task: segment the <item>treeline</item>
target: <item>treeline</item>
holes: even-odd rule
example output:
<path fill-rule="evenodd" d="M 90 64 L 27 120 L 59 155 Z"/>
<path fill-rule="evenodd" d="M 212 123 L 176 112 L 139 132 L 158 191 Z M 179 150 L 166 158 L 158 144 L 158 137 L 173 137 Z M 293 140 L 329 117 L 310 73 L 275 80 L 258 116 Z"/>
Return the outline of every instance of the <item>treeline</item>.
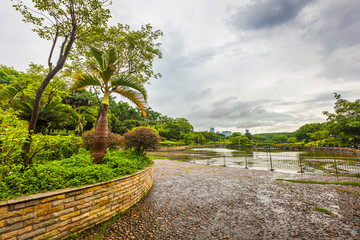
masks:
<path fill-rule="evenodd" d="M 254 144 L 259 145 L 266 145 L 281 144 L 297 146 L 303 146 L 310 147 L 314 146 L 337 147 L 353 147 L 357 148 L 360 143 L 360 99 L 353 101 L 342 99 L 340 94 L 334 93 L 336 101 L 334 105 L 334 114 L 326 111 L 322 112 L 327 118 L 326 122 L 322 123 L 310 123 L 302 126 L 294 132 L 270 133 L 256 134 L 252 135 L 248 133 L 244 135 L 238 136 L 238 133 L 234 133 L 229 139 L 229 143 L 235 145 L 237 144 L 248 145 Z"/>
<path fill-rule="evenodd" d="M 143 116 L 138 108 L 126 102 L 111 98 L 108 117 L 109 129 L 114 133 L 122 135 L 134 128 L 144 126 L 152 128 L 161 136 L 163 145 L 183 145 L 208 144 L 225 142 L 234 145 L 260 145 L 285 144 L 307 146 L 344 146 L 349 147 L 360 144 L 360 99 L 353 102 L 341 98 L 340 94 L 335 94 L 334 113 L 324 112 L 327 117 L 327 121 L 323 123 L 314 123 L 306 124 L 294 132 L 270 133 L 257 134 L 245 133 L 234 133 L 229 137 L 219 133 L 205 132 L 195 132 L 194 128 L 186 118 L 172 118 L 155 111 L 151 107 L 146 108 L 147 118 Z M 67 89 L 69 78 L 60 74 L 51 81 L 43 96 L 35 133 L 50 134 L 66 134 L 72 133 L 79 135 L 94 128 L 96 124 L 102 94 L 95 89 L 82 90 L 77 92 L 69 93 Z M 43 66 L 31 64 L 26 72 L 21 72 L 6 66 L 0 66 L 0 102 L 3 110 L 14 109 L 17 113 L 19 118 L 29 122 L 36 91 L 47 71 Z"/>

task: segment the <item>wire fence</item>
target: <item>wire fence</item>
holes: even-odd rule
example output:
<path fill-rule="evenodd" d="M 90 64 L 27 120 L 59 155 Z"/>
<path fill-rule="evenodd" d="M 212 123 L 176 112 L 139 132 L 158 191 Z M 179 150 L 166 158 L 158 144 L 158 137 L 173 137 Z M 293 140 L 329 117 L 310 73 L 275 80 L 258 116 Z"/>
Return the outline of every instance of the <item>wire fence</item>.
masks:
<path fill-rule="evenodd" d="M 353 157 L 317 157 L 303 156 L 299 154 L 294 156 L 290 156 L 278 154 L 273 154 L 270 152 L 260 152 L 248 154 L 216 153 L 205 153 L 193 151 L 193 152 L 182 151 L 180 152 L 170 152 L 162 153 L 164 157 L 172 159 L 180 160 L 203 164 L 231 167 L 238 167 L 248 169 L 252 169 L 289 172 L 305 174 L 326 175 L 331 175 L 339 177 L 360 177 L 360 159 Z M 159 156 L 159 153 L 153 155 Z"/>

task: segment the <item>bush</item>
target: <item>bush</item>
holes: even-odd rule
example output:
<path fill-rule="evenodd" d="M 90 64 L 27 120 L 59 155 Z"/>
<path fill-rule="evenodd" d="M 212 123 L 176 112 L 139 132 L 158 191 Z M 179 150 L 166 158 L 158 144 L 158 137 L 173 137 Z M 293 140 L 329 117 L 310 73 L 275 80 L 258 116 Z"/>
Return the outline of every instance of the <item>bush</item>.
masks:
<path fill-rule="evenodd" d="M 161 138 L 160 137 L 156 132 L 149 128 L 145 127 L 139 127 L 124 134 L 125 140 L 125 145 L 127 149 L 133 149 L 136 154 L 139 155 L 144 155 L 147 150 L 155 150 L 159 148 L 160 146 L 160 142 Z"/>
<path fill-rule="evenodd" d="M 30 150 L 30 154 L 34 154 L 34 162 L 44 161 L 49 160 L 58 160 L 69 157 L 78 152 L 80 147 L 84 144 L 80 137 L 73 135 L 66 136 L 56 135 L 55 136 L 49 135 L 35 134 L 32 139 L 31 149 Z"/>
<path fill-rule="evenodd" d="M 22 146 L 27 139 L 28 134 L 27 129 L 26 123 L 18 119 L 16 115 L 20 113 L 11 109 L 4 110 L 0 108 L 0 175 L 0 182 L 1 180 L 1 176 L 6 175 L 12 170 L 11 168 L 13 164 L 19 164 L 21 160 Z"/>
<path fill-rule="evenodd" d="M 104 158 L 104 164 L 94 164 L 92 160 L 90 152 L 84 149 L 80 149 L 79 153 L 65 159 L 52 161 L 41 164 L 36 164 L 21 174 L 20 168 L 13 170 L 13 174 L 5 177 L 0 182 L 0 201 L 16 198 L 21 195 L 26 195 L 66 188 L 77 187 L 85 185 L 108 181 L 129 174 L 133 174 L 139 170 L 151 165 L 152 161 L 147 156 L 138 156 L 131 152 L 127 151 L 114 150 L 107 153 Z"/>
<path fill-rule="evenodd" d="M 125 138 L 122 136 L 117 134 L 111 133 L 109 130 L 108 135 L 108 148 L 111 150 L 120 149 L 124 148 L 125 144 Z M 94 131 L 87 131 L 89 132 L 85 132 L 82 136 L 83 141 L 83 145 L 87 150 L 91 150 L 92 148 L 92 143 L 93 139 Z"/>

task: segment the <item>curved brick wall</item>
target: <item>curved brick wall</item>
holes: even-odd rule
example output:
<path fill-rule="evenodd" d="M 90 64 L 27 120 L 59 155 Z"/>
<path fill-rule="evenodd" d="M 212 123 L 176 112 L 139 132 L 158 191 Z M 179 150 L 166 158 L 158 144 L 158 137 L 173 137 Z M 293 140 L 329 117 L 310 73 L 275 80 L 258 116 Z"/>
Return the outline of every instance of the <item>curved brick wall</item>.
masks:
<path fill-rule="evenodd" d="M 126 210 L 140 200 L 151 189 L 153 182 L 153 168 L 150 167 L 133 175 L 124 177 L 107 182 L 76 188 L 59 190 L 40 194 L 32 195 L 14 200 L 10 200 L 5 202 L 0 202 L 0 240 L 44 239 L 60 239 L 99 223 L 109 219 L 118 213 Z"/>

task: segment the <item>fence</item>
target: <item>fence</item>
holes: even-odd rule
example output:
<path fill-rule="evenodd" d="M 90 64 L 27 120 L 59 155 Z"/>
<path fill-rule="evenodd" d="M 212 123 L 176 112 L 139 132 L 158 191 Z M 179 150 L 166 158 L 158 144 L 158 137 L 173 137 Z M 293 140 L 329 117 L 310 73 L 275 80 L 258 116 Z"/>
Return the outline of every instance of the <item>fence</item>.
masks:
<path fill-rule="evenodd" d="M 352 177 L 360 177 L 360 159 L 352 157 L 316 157 L 302 156 L 299 154 L 295 156 L 290 156 L 278 154 L 274 154 L 270 152 L 260 152 L 249 154 L 239 154 L 235 155 L 231 153 L 212 153 L 212 154 L 194 151 L 192 152 L 183 151 L 181 152 L 172 152 L 162 153 L 164 157 L 173 159 L 205 164 L 232 167 L 238 167 L 248 169 L 252 169 L 276 171 L 281 171 L 305 174 L 328 175 Z M 160 156 L 157 152 L 156 156 Z"/>

